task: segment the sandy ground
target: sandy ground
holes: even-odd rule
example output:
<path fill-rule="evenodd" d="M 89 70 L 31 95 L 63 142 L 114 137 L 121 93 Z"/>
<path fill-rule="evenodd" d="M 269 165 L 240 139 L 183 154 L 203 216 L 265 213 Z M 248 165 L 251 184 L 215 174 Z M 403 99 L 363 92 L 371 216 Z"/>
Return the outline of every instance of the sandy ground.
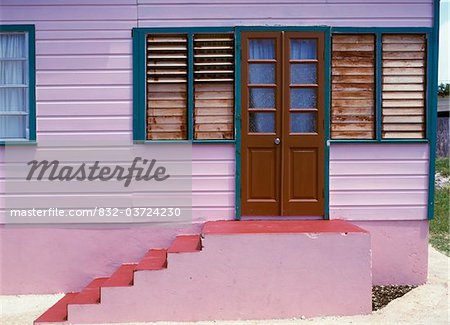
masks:
<path fill-rule="evenodd" d="M 156 324 L 160 325 L 167 324 L 193 324 L 200 325 L 223 324 L 231 325 L 238 324 L 278 324 L 282 325 L 311 323 L 328 325 L 335 324 L 391 324 L 428 325 L 449 324 L 450 304 L 448 292 L 449 277 L 449 258 L 430 247 L 429 253 L 429 276 L 428 283 L 411 291 L 404 296 L 393 301 L 382 309 L 369 315 L 345 317 L 326 317 L 307 319 L 276 320 L 258 321 L 203 322 L 189 323 L 162 322 L 152 323 L 129 323 L 128 325 Z M 0 296 L 0 325 L 24 325 L 29 324 L 53 304 L 62 297 L 62 293 L 55 295 L 32 295 L 10 296 Z"/>

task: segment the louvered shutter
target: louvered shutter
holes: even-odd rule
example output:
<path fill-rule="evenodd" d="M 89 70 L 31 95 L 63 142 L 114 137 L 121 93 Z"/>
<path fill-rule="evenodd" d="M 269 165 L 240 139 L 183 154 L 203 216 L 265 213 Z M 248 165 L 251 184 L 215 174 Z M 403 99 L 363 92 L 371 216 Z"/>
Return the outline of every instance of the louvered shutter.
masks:
<path fill-rule="evenodd" d="M 147 35 L 147 139 L 187 139 L 187 82 L 188 76 L 187 61 L 187 35 L 153 34 Z"/>
<path fill-rule="evenodd" d="M 233 139 L 234 131 L 234 38 L 233 34 L 194 34 L 194 139 Z"/>
<path fill-rule="evenodd" d="M 426 40 L 425 35 L 408 35 L 383 35 L 382 39 L 383 67 L 382 113 L 383 117 L 382 134 L 383 138 L 425 138 L 425 103 Z"/>
<path fill-rule="evenodd" d="M 333 139 L 371 139 L 375 138 L 375 43 L 375 35 L 350 35 L 338 34 L 332 36 L 332 104 L 331 135 Z"/>

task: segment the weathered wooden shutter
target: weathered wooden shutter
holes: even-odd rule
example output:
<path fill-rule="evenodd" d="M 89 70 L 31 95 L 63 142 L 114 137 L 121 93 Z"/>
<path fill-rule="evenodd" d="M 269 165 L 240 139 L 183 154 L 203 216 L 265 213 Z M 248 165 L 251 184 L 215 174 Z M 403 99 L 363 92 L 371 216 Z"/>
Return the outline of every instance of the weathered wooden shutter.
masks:
<path fill-rule="evenodd" d="M 382 40 L 383 66 L 382 118 L 382 134 L 383 138 L 425 138 L 425 100 L 426 40 L 425 35 L 383 35 Z"/>
<path fill-rule="evenodd" d="M 335 139 L 344 139 L 348 138 L 357 139 L 374 139 L 375 133 L 375 35 L 362 35 L 336 34 L 332 36 L 332 102 L 331 137 Z"/>
<path fill-rule="evenodd" d="M 187 81 L 188 77 L 187 60 L 187 35 L 161 34 L 149 34 L 147 37 L 147 139 L 187 139 Z"/>
<path fill-rule="evenodd" d="M 234 39 L 233 34 L 194 34 L 194 93 L 194 139 L 233 139 L 234 131 Z"/>

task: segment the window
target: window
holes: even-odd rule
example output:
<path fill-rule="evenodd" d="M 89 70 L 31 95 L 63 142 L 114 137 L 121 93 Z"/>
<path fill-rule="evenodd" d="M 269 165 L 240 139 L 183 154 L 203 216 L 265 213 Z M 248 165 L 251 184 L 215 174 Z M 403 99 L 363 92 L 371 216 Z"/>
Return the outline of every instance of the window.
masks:
<path fill-rule="evenodd" d="M 144 33 L 145 41 L 146 88 L 145 121 L 145 140 L 234 140 L 234 33 Z"/>
<path fill-rule="evenodd" d="M 34 26 L 10 26 L 0 26 L 0 141 L 3 143 L 28 140 L 35 141 L 35 129 L 34 74 Z"/>
<path fill-rule="evenodd" d="M 331 135 L 332 139 L 424 139 L 426 135 L 425 125 L 426 113 L 426 101 L 425 97 L 426 85 L 426 36 L 422 34 L 334 34 L 332 38 L 332 84 Z M 380 63 L 377 66 L 377 58 Z"/>

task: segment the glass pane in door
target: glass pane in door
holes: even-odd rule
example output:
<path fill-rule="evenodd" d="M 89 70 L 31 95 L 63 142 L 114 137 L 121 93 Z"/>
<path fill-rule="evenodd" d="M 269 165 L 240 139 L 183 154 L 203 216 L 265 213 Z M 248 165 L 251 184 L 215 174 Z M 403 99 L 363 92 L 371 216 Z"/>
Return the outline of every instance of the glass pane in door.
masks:
<path fill-rule="evenodd" d="M 275 113 L 271 112 L 272 113 L 256 112 L 250 112 L 249 115 L 249 132 L 254 133 L 274 133 L 275 131 Z"/>
<path fill-rule="evenodd" d="M 290 108 L 316 108 L 317 106 L 317 90 L 314 88 L 290 88 Z"/>
<path fill-rule="evenodd" d="M 303 112 L 301 113 L 290 113 L 290 128 L 292 133 L 317 133 L 317 112 Z"/>
<path fill-rule="evenodd" d="M 249 91 L 249 108 L 275 108 L 275 89 L 273 88 L 250 88 Z"/>
<path fill-rule="evenodd" d="M 291 84 L 316 84 L 317 82 L 317 64 L 315 63 L 300 63 L 296 64 L 291 64 L 291 72 L 290 70 L 291 76 Z"/>
<path fill-rule="evenodd" d="M 275 82 L 275 64 L 264 64 L 257 63 L 253 64 L 249 64 L 249 83 L 252 84 L 274 84 Z"/>

